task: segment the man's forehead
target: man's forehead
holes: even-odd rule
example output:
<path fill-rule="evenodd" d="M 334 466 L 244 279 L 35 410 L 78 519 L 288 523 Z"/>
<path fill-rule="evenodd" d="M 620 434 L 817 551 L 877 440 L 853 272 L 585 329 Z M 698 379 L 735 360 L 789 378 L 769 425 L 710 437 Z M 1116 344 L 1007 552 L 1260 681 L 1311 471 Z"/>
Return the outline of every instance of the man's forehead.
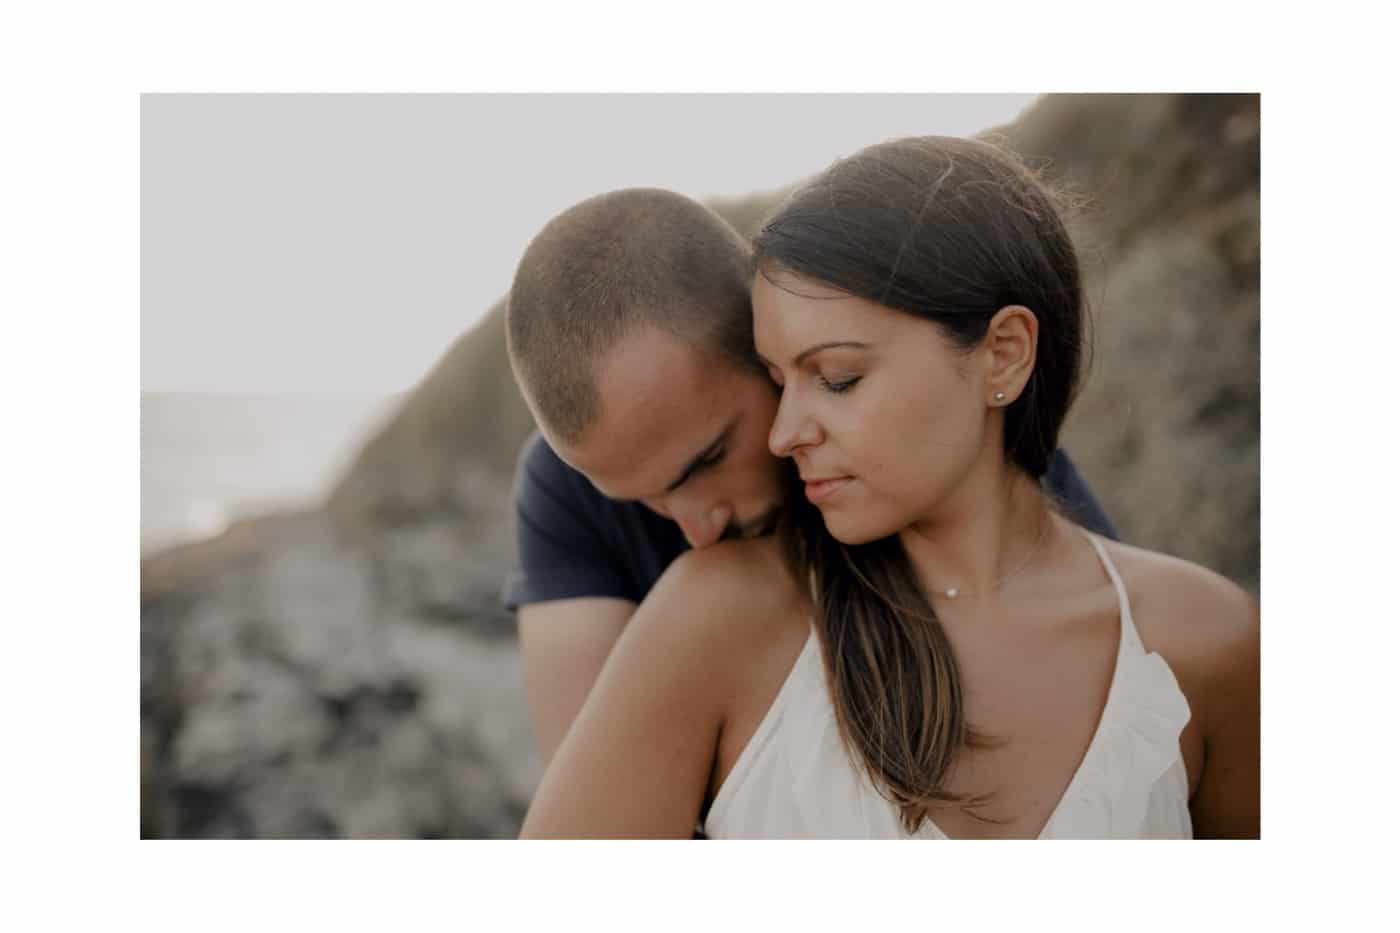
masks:
<path fill-rule="evenodd" d="M 595 381 L 605 408 L 639 395 L 676 393 L 684 390 L 686 383 L 709 378 L 720 363 L 718 355 L 657 327 L 648 325 L 635 328 L 615 343 L 597 362 L 594 368 Z"/>
<path fill-rule="evenodd" d="M 639 499 L 661 494 L 697 455 L 713 444 L 731 422 L 739 404 L 732 389 L 733 369 L 668 335 L 651 330 L 624 341 L 599 364 L 597 379 L 600 402 L 599 416 L 575 444 L 555 447 L 568 462 L 591 479 L 604 494 L 617 498 Z"/>
<path fill-rule="evenodd" d="M 728 422 L 719 423 L 717 430 L 712 430 L 709 423 L 682 417 L 654 424 L 651 430 L 590 431 L 578 442 L 560 451 L 562 457 L 586 477 L 605 495 L 616 499 L 639 500 L 662 496 L 682 481 L 690 469 L 728 435 Z"/>

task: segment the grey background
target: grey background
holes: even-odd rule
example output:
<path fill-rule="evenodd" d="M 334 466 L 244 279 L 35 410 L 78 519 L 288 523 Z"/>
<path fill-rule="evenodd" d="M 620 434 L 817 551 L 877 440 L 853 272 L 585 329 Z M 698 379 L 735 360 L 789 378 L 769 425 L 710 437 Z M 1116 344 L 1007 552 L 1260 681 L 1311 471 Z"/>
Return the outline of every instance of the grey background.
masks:
<path fill-rule="evenodd" d="M 773 189 L 820 170 L 834 159 L 882 139 L 917 133 L 970 134 L 1013 119 L 1036 95 L 898 95 L 144 95 L 141 104 L 141 382 L 143 391 L 379 396 L 410 389 L 453 341 L 508 289 L 513 268 L 530 237 L 554 214 L 590 195 L 625 186 L 661 186 L 699 198 Z"/>

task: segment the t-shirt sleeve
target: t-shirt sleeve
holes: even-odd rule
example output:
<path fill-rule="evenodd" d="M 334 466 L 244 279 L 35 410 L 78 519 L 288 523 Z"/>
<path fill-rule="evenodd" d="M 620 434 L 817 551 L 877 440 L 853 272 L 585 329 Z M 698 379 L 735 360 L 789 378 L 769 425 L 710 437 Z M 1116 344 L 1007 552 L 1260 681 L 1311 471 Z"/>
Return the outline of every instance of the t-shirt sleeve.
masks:
<path fill-rule="evenodd" d="M 562 462 L 537 432 L 525 444 L 518 462 L 513 489 L 513 516 L 516 546 L 515 560 L 502 592 L 502 602 L 512 611 L 525 604 L 582 597 L 611 597 L 635 599 L 632 584 L 606 528 L 606 501 L 583 476 Z"/>
<path fill-rule="evenodd" d="M 1071 518 L 1089 530 L 1117 541 L 1119 535 L 1107 514 L 1064 450 L 1057 449 L 1044 478 L 1044 486 L 1066 510 Z"/>

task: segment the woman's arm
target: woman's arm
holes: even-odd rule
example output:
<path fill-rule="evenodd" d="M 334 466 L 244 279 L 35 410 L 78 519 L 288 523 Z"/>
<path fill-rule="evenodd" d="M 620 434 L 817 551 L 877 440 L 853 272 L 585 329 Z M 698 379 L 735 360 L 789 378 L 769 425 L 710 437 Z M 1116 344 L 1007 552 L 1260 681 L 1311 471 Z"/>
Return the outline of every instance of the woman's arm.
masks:
<path fill-rule="evenodd" d="M 546 772 L 524 822 L 521 838 L 691 838 L 702 807 L 731 688 L 724 620 L 738 608 L 737 585 L 714 571 L 715 561 L 696 552 L 676 560 L 632 617 Z"/>
<path fill-rule="evenodd" d="M 1259 607 L 1246 593 L 1231 584 L 1228 591 L 1217 596 L 1213 630 L 1217 633 L 1203 681 L 1206 699 L 1203 712 L 1204 758 L 1200 780 L 1190 803 L 1195 838 L 1260 838 L 1260 660 Z"/>
<path fill-rule="evenodd" d="M 1189 805 L 1195 838 L 1258 838 L 1260 829 L 1260 620 L 1258 603 L 1239 586 L 1213 571 L 1177 558 L 1122 545 L 1113 545 L 1113 555 L 1129 573 L 1125 575 L 1133 600 L 1134 615 L 1146 649 L 1159 653 L 1168 663 L 1189 703 L 1192 719 L 1182 740 L 1192 786 Z"/>

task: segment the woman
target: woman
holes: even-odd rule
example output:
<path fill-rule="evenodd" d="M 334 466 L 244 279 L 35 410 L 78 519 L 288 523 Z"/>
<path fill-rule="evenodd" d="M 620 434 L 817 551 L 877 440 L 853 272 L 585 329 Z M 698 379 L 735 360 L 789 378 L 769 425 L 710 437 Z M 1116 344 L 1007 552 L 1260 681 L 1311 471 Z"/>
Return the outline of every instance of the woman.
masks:
<path fill-rule="evenodd" d="M 1082 299 L 1075 251 L 1046 191 L 1023 167 L 988 144 L 922 137 L 874 146 L 838 163 L 794 195 L 756 237 L 753 295 L 755 345 L 782 396 L 769 445 L 796 466 L 788 518 L 778 537 L 691 552 L 674 564 L 635 616 L 543 780 L 523 835 L 687 836 L 699 821 L 710 836 L 1019 837 L 1258 836 L 1258 615 L 1253 601 L 1234 584 L 1189 563 L 1092 537 L 1059 515 L 1039 488 L 1080 374 Z"/>

